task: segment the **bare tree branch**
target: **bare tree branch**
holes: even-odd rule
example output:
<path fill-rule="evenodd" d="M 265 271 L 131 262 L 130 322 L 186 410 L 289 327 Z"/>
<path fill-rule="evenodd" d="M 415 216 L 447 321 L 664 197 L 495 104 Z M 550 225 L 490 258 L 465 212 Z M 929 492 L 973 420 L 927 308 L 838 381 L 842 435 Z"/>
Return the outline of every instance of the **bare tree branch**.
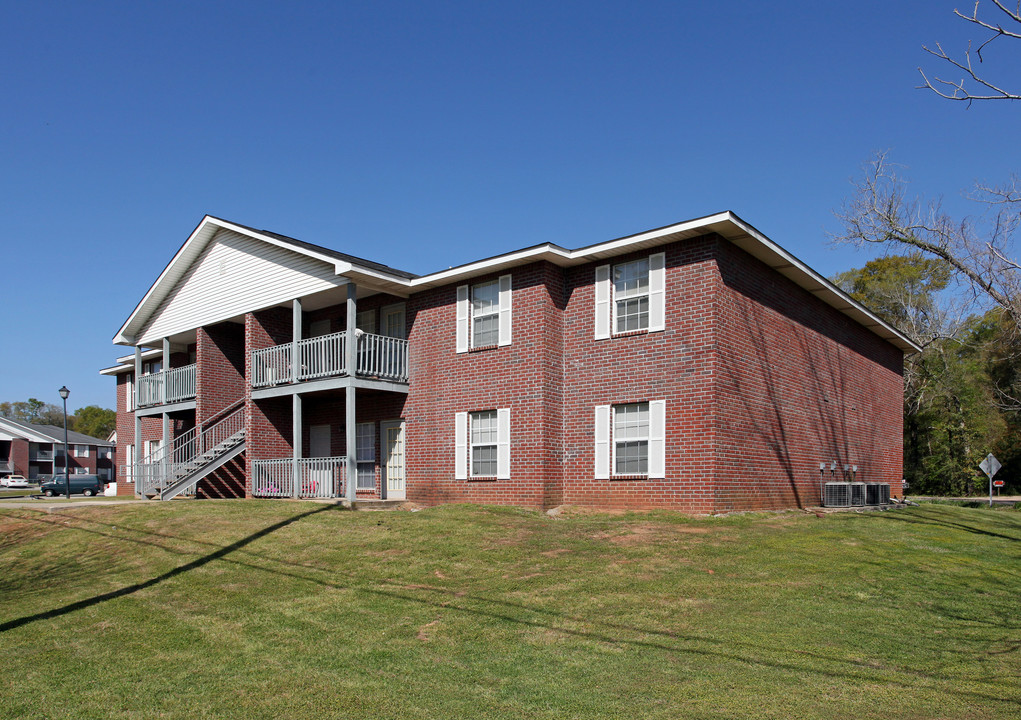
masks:
<path fill-rule="evenodd" d="M 967 76 L 959 80 L 948 80 L 934 75 L 931 80 L 922 68 L 918 68 L 924 82 L 919 89 L 928 89 L 945 99 L 968 102 L 969 107 L 974 100 L 1021 100 L 1021 92 L 1009 90 L 978 73 L 972 62 L 972 44 L 970 40 L 962 60 L 956 59 L 948 54 L 939 43 L 935 44 L 935 50 L 923 45 L 923 50 L 937 58 L 964 72 Z M 966 15 L 955 9 L 954 14 L 966 21 L 993 34 L 979 45 L 974 52 L 980 64 L 984 62 L 983 51 L 994 41 L 1001 38 L 1021 40 L 1021 1 L 1013 11 L 1006 7 L 1001 0 L 990 0 L 1016 27 L 1009 25 L 1006 29 L 1002 24 L 989 22 L 979 17 L 979 9 L 980 1 L 976 0 L 972 15 Z M 965 87 L 968 78 L 989 92 L 974 93 Z"/>

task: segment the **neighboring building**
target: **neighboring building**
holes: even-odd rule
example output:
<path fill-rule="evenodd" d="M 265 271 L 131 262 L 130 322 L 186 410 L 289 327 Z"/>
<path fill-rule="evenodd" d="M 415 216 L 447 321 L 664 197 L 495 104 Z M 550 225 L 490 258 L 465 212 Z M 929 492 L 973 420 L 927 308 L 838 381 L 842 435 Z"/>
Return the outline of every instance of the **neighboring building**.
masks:
<path fill-rule="evenodd" d="M 102 373 L 117 377 L 119 460 L 125 465 L 118 491 L 166 497 L 193 490 L 205 497 L 292 497 L 405 498 L 424 503 L 465 501 L 545 507 L 568 503 L 608 507 L 665 507 L 700 513 L 819 504 L 820 481 L 841 478 L 844 466 L 856 466 L 856 480 L 890 482 L 893 495 L 901 495 L 903 354 L 919 350 L 911 341 L 732 213 L 723 213 L 573 250 L 546 243 L 420 277 L 288 237 L 205 216 L 113 338 L 135 350 Z"/>
<path fill-rule="evenodd" d="M 44 476 L 64 473 L 65 464 L 64 447 L 64 431 L 62 427 L 31 424 L 0 417 L 0 476 L 13 474 L 32 479 Z M 68 430 L 69 473 L 74 474 L 97 474 L 105 481 L 113 483 L 116 479 L 114 453 L 115 443 Z"/>

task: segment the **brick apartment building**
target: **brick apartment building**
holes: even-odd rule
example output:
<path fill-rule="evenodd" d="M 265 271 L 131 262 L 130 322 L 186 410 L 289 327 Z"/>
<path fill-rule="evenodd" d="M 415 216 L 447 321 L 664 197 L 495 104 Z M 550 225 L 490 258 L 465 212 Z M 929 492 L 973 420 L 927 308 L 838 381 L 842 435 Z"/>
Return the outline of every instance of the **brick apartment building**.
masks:
<path fill-rule="evenodd" d="M 32 424 L 0 417 L 0 476 L 17 475 L 32 479 L 65 473 L 64 428 L 47 425 Z M 79 433 L 68 431 L 68 471 L 72 474 L 97 474 L 103 481 L 114 482 L 115 476 L 114 443 Z"/>
<path fill-rule="evenodd" d="M 817 505 L 822 481 L 841 478 L 852 467 L 858 480 L 890 483 L 893 495 L 901 495 L 903 355 L 918 349 L 911 341 L 735 215 L 727 212 L 577 249 L 544 244 L 421 276 L 286 237 L 205 216 L 113 338 L 134 350 L 101 372 L 117 378 L 119 493 L 168 498 L 186 491 L 205 497 L 328 497 L 409 499 L 423 503 L 472 502 L 547 507 L 565 503 L 607 507 L 664 507 L 699 513 Z"/>

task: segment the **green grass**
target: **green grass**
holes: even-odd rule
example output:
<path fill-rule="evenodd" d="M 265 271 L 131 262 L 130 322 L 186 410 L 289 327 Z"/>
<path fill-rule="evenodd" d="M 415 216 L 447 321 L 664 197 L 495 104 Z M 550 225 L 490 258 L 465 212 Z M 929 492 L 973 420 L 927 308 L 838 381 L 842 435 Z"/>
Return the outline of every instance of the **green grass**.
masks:
<path fill-rule="evenodd" d="M 352 513 L 328 505 L 267 501 L 215 501 L 70 508 L 49 513 L 0 508 L 0 654 L 6 670 L 0 689 L 0 717 L 149 718 L 740 718 L 1016 718 L 1021 700 L 1021 570 L 1021 513 L 933 505 L 883 513 L 759 514 L 697 519 L 665 513 L 610 515 L 574 513 L 555 519 L 523 510 L 446 506 L 416 512 Z"/>

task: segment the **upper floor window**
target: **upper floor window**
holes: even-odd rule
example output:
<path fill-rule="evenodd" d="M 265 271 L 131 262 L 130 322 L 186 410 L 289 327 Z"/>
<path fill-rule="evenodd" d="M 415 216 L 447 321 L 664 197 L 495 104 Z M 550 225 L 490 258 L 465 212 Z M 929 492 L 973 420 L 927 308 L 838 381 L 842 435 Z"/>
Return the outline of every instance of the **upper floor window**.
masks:
<path fill-rule="evenodd" d="M 647 258 L 617 265 L 613 267 L 614 333 L 621 333 L 639 330 L 647 330 L 649 326 L 649 262 Z"/>
<path fill-rule="evenodd" d="M 478 348 L 496 345 L 510 345 L 511 338 L 512 275 L 505 275 L 496 280 L 477 284 L 473 286 L 464 285 L 457 287 L 456 330 L 456 352 L 465 352 L 472 348 Z"/>
<path fill-rule="evenodd" d="M 607 265 L 595 267 L 595 339 L 602 339 L 621 334 L 644 331 L 661 331 L 665 329 L 665 253 L 657 253 L 648 257 L 611 266 Z"/>
<path fill-rule="evenodd" d="M 79 458 L 89 458 L 89 445 L 79 445 L 77 444 L 73 446 L 74 448 L 74 457 Z"/>
<path fill-rule="evenodd" d="M 152 361 L 147 361 L 142 364 L 142 374 L 145 375 L 154 374 L 160 372 L 162 368 L 162 360 L 150 360 Z"/>

